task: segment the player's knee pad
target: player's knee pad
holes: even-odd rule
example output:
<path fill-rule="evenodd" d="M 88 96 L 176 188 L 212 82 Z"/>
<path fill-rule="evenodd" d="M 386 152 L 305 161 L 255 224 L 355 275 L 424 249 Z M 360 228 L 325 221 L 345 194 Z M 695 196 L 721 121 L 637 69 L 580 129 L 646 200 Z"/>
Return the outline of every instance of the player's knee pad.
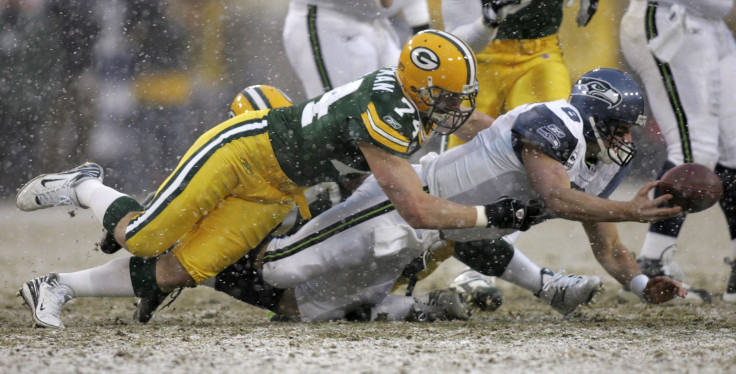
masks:
<path fill-rule="evenodd" d="M 142 298 L 151 297 L 162 292 L 157 283 L 156 274 L 156 264 L 157 258 L 145 258 L 133 256 L 130 260 L 129 267 L 132 285 L 135 295 Z"/>
<path fill-rule="evenodd" d="M 731 239 L 736 238 L 736 169 L 726 167 L 718 163 L 715 168 L 716 174 L 720 177 L 723 182 L 723 194 L 719 202 L 726 218 L 729 229 Z"/>
<path fill-rule="evenodd" d="M 497 239 L 493 240 L 487 239 L 468 242 L 456 242 L 454 257 L 482 274 L 489 276 L 500 276 L 505 270 L 512 258 L 514 253 L 514 247 L 509 243 L 502 239 Z"/>

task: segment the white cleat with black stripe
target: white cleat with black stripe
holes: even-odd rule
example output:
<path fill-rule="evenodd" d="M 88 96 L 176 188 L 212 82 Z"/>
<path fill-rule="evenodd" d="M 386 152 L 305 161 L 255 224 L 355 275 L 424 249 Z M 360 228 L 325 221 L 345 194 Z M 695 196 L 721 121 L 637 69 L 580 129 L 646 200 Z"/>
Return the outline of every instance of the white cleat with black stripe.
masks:
<path fill-rule="evenodd" d="M 21 188 L 16 197 L 16 204 L 19 209 L 23 211 L 32 211 L 60 205 L 72 205 L 75 207 L 82 207 L 78 200 L 75 187 L 83 181 L 94 178 L 102 181 L 104 177 L 103 168 L 97 164 L 88 162 L 73 169 L 53 174 L 43 174 L 33 179 Z"/>
<path fill-rule="evenodd" d="M 33 320 L 36 325 L 41 327 L 64 328 L 64 325 L 60 319 L 61 308 L 67 302 L 73 298 L 69 287 L 59 284 L 57 273 L 52 273 L 39 277 L 25 283 L 18 292 L 18 295 L 22 297 L 26 304 L 31 309 Z"/>

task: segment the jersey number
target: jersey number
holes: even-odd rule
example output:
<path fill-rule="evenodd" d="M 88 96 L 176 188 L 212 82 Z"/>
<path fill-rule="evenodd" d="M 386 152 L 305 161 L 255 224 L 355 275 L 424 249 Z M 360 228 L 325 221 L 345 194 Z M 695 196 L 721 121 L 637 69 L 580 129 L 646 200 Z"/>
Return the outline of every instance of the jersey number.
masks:
<path fill-rule="evenodd" d="M 302 112 L 301 123 L 302 127 L 305 127 L 309 125 L 315 120 L 320 118 L 328 114 L 329 106 L 344 97 L 356 91 L 360 86 L 362 82 L 362 79 L 360 79 L 332 90 L 326 93 L 316 102 L 310 102 L 306 104 Z"/>
<path fill-rule="evenodd" d="M 574 111 L 572 109 L 563 107 L 564 108 L 561 108 L 563 112 L 565 112 L 573 121 L 580 122 L 580 119 L 577 113 Z"/>

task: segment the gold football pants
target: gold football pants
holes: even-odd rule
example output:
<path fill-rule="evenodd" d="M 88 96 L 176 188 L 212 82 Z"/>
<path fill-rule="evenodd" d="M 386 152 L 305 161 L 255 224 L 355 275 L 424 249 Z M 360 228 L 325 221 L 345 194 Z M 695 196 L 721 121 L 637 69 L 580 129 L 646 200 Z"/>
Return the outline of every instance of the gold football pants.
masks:
<path fill-rule="evenodd" d="M 126 231 L 127 248 L 132 254 L 142 257 L 153 257 L 161 254 L 176 243 L 173 252 L 197 284 L 208 279 L 239 259 L 260 243 L 283 219 L 296 200 L 301 208 L 307 207 L 303 193 L 305 188 L 298 186 L 284 175 L 273 153 L 267 131 L 266 110 L 247 113 L 224 122 L 202 135 L 187 152 L 178 166 L 158 190 L 152 202 L 128 224 Z"/>
<path fill-rule="evenodd" d="M 478 69 L 478 77 L 480 88 L 476 101 L 476 110 L 495 118 L 501 114 L 523 104 L 550 101 L 568 98 L 571 91 L 570 73 L 562 57 L 562 52 L 559 46 L 557 34 L 542 38 L 526 40 L 495 40 L 487 48 L 477 55 Z M 455 136 L 451 134 L 447 148 L 463 143 Z"/>

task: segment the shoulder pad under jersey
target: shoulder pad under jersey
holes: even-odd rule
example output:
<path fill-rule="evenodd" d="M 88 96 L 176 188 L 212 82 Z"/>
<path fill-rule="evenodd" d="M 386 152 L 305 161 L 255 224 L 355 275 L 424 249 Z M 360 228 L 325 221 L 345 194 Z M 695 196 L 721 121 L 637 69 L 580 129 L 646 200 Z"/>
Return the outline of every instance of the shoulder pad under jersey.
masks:
<path fill-rule="evenodd" d="M 519 115 L 512 126 L 512 143 L 517 156 L 521 156 L 522 141 L 532 142 L 541 148 L 549 155 L 560 162 L 565 163 L 570 156 L 577 145 L 579 140 L 572 133 L 566 124 L 565 119 L 561 118 L 548 107 L 542 104 L 530 106 L 530 107 Z M 577 113 L 565 107 L 561 107 L 562 111 L 566 113 L 574 120 L 576 117 L 579 122 L 579 117 Z M 567 113 L 566 109 L 570 110 L 571 113 Z"/>
<path fill-rule="evenodd" d="M 417 108 L 404 94 L 396 78 L 394 68 L 384 68 L 376 72 L 370 91 L 370 100 L 365 111 L 361 116 L 362 121 L 371 138 L 380 145 L 400 154 L 410 154 L 419 148 L 419 131 L 421 124 Z"/>

